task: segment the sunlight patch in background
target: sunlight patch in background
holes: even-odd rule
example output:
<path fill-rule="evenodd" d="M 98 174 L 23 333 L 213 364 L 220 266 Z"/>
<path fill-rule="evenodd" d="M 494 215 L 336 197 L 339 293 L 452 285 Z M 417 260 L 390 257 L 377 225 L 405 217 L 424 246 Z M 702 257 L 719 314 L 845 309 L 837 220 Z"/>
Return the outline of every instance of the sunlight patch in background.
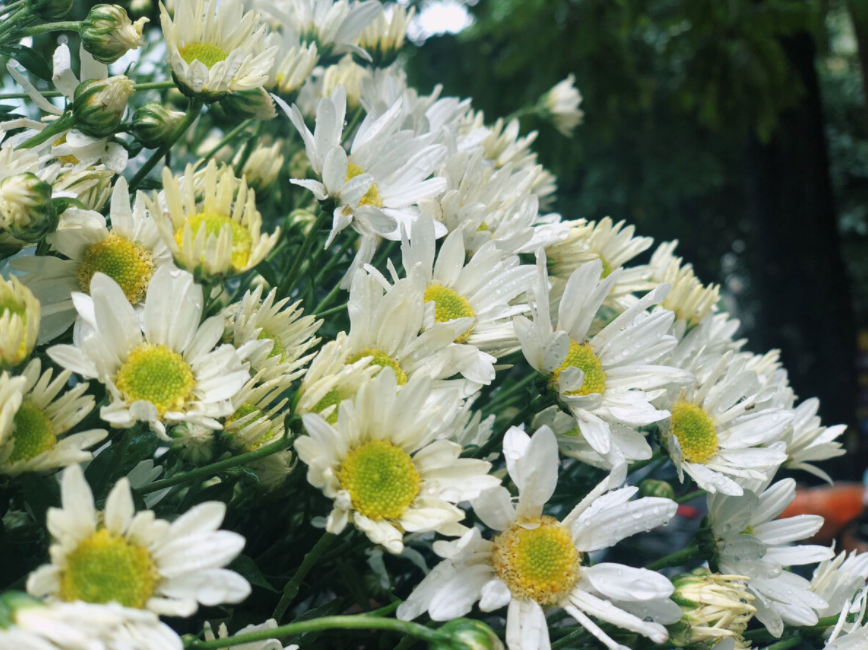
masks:
<path fill-rule="evenodd" d="M 429 37 L 447 33 L 454 34 L 458 33 L 472 24 L 473 18 L 468 10 L 468 4 L 459 0 L 436 0 L 424 3 L 408 29 L 408 36 L 414 43 L 421 44 Z"/>

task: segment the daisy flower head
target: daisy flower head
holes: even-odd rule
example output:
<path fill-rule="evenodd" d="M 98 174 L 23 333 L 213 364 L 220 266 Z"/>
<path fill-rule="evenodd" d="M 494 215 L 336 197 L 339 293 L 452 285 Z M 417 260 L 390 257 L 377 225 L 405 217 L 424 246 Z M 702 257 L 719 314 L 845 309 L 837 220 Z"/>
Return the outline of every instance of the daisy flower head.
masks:
<path fill-rule="evenodd" d="M 578 108 L 583 98 L 575 86 L 575 77 L 572 73 L 553 87 L 540 98 L 540 114 L 550 120 L 561 134 L 567 137 L 572 137 L 574 130 L 581 123 L 584 113 Z"/>
<path fill-rule="evenodd" d="M 612 466 L 623 460 L 650 458 L 651 450 L 646 441 L 636 447 L 619 448 L 614 442 L 629 438 L 629 434 L 613 436 L 613 428 L 634 429 L 665 419 L 670 413 L 651 404 L 669 386 L 687 384 L 693 377 L 686 371 L 654 363 L 675 347 L 677 340 L 668 334 L 675 316 L 665 309 L 647 313 L 647 308 L 660 302 L 666 295 L 668 285 L 660 285 L 592 335 L 594 320 L 621 273 L 617 269 L 604 278 L 602 261 L 598 259 L 582 265 L 568 278 L 558 309 L 556 326 L 552 323 L 545 255 L 540 252 L 537 256 L 537 277 L 533 288 L 532 321 L 520 315 L 515 318 L 515 327 L 525 358 L 536 371 L 546 377 L 561 403 L 574 415 L 581 437 Z"/>
<path fill-rule="evenodd" d="M 669 499 L 650 497 L 631 500 L 639 488 L 621 487 L 626 477 L 626 465 L 622 464 L 591 491 L 562 521 L 542 512 L 554 492 L 558 475 L 558 445 L 551 430 L 543 426 L 532 437 L 514 427 L 504 437 L 504 451 L 508 472 L 520 493 L 516 504 L 507 489 L 499 485 L 473 501 L 473 510 L 486 526 L 498 532 L 490 541 L 482 538 L 479 528 L 468 529 L 456 542 L 435 542 L 434 549 L 444 560 L 430 572 L 398 610 L 398 617 L 409 621 L 427 611 L 434 621 L 450 620 L 468 614 L 476 601 L 483 612 L 491 612 L 507 606 L 506 643 L 511 650 L 548 650 L 550 646 L 545 610 L 561 608 L 610 650 L 625 649 L 589 617 L 650 638 L 654 643 L 663 643 L 669 638 L 664 624 L 680 620 L 682 610 L 669 599 L 674 587 L 666 577 L 649 570 L 602 562 L 589 567 L 584 561 L 587 553 L 605 549 L 634 534 L 668 523 L 678 506 Z"/>
<path fill-rule="evenodd" d="M 186 422 L 219 430 L 221 426 L 217 419 L 232 414 L 231 399 L 243 386 L 250 376 L 232 345 L 217 345 L 223 336 L 223 318 L 216 315 L 200 324 L 204 304 L 202 287 L 194 282 L 192 274 L 164 265 L 153 275 L 140 316 L 126 298 L 121 287 L 106 275 L 97 272 L 92 279 L 90 297 L 76 292 L 73 297 L 81 322 L 72 345 L 56 345 L 48 349 L 49 356 L 59 365 L 87 378 L 96 379 L 106 385 L 111 403 L 101 408 L 100 416 L 114 427 L 129 428 L 139 421 L 147 422 L 166 441 L 166 425 Z"/>
<path fill-rule="evenodd" d="M 151 279 L 157 268 L 171 263 L 171 255 L 159 235 L 154 219 L 147 213 L 141 193 L 131 210 L 127 181 L 119 176 L 112 192 L 109 226 L 100 212 L 70 208 L 63 213 L 57 230 L 46 238 L 53 248 L 67 259 L 50 256 L 32 256 L 14 260 L 11 267 L 26 274 L 21 278 L 43 305 L 43 317 L 38 342 L 50 341 L 66 331 L 77 317 L 72 297 L 73 292 L 89 293 L 91 279 L 97 273 L 103 273 L 117 282 L 130 304 L 136 306 L 143 303 Z"/>
<path fill-rule="evenodd" d="M 7 592 L 0 596 L 0 606 L 7 617 L 0 631 L 0 647 L 21 650 L 149 650 L 156 648 L 163 650 L 182 650 L 183 642 L 174 630 L 160 621 L 153 612 L 123 607 L 115 603 L 103 604 L 94 604 L 83 602 L 56 602 L 47 604 L 24 594 L 16 592 Z"/>
<path fill-rule="evenodd" d="M 175 177 L 167 166 L 163 170 L 163 193 L 146 200 L 148 207 L 155 219 L 160 234 L 178 266 L 207 277 L 221 277 L 241 274 L 257 266 L 275 246 L 280 236 L 279 226 L 272 235 L 261 233 L 262 218 L 256 207 L 255 193 L 249 189 L 244 179 L 237 180 L 230 166 L 218 171 L 216 161 L 212 159 L 204 170 L 201 199 L 197 200 L 197 174 L 191 164 L 187 166 L 182 178 Z"/>
<path fill-rule="evenodd" d="M 766 481 L 787 457 L 780 444 L 769 447 L 758 446 L 776 441 L 794 419 L 789 411 L 764 404 L 767 393 L 763 391 L 756 374 L 746 368 L 746 361 L 729 352 L 707 366 L 695 368 L 696 384 L 679 391 L 674 391 L 668 400 L 671 416 L 660 423 L 661 436 L 681 480 L 686 472 L 703 490 L 737 496 L 744 493 L 739 481 Z"/>
<path fill-rule="evenodd" d="M 252 451 L 272 442 L 282 439 L 285 433 L 284 419 L 281 414 L 288 400 L 284 395 L 292 381 L 283 376 L 263 383 L 261 372 L 250 379 L 232 400 L 233 412 L 224 420 L 223 436 L 233 448 L 240 452 Z"/>
<path fill-rule="evenodd" d="M 358 44 L 369 55 L 373 65 L 382 68 L 390 66 L 395 60 L 405 41 L 407 30 L 415 14 L 415 8 L 408 9 L 396 4 L 391 6 L 388 16 L 383 9 L 376 17 L 361 33 Z"/>
<path fill-rule="evenodd" d="M 868 554 L 858 554 L 854 551 L 848 556 L 846 550 L 831 559 L 824 560 L 816 567 L 811 580 L 811 590 L 827 601 L 827 607 L 818 611 L 818 616 L 822 618 L 836 614 L 845 609 L 848 602 L 852 600 L 857 593 L 864 588 L 868 577 Z"/>
<path fill-rule="evenodd" d="M 271 344 L 256 345 L 252 353 L 245 357 L 254 373 L 262 373 L 261 381 L 265 382 L 286 376 L 290 381 L 300 376 L 311 356 L 305 354 L 321 341 L 315 334 L 323 322 L 310 315 L 304 316 L 300 301 L 288 306 L 289 297 L 276 301 L 276 290 L 272 290 L 266 297 L 262 298 L 263 289 L 261 285 L 251 291 L 247 291 L 240 302 L 231 306 L 224 311 L 227 318 L 227 327 L 231 343 L 240 350 L 248 343 L 255 341 L 267 341 Z"/>
<path fill-rule="evenodd" d="M 679 647 L 704 642 L 716 643 L 723 639 L 731 638 L 739 642 L 739 647 L 744 647 L 742 635 L 756 612 L 752 602 L 755 598 L 747 589 L 747 580 L 742 576 L 716 574 L 704 568 L 698 568 L 690 573 L 677 576 L 671 580 L 675 588 L 674 600 L 679 603 L 683 613 L 682 620 L 670 629 L 674 644 Z"/>
<path fill-rule="evenodd" d="M 37 341 L 41 320 L 41 309 L 40 304 L 31 291 L 13 275 L 7 280 L 0 275 L 0 368 L 10 368 L 18 366 L 29 357 Z"/>
<path fill-rule="evenodd" d="M 275 64 L 270 71 L 269 78 L 265 85 L 266 89 L 279 95 L 286 101 L 294 101 L 302 87 L 311 75 L 319 60 L 319 54 L 316 43 L 305 44 L 301 42 L 297 34 L 290 29 L 279 32 L 270 32 L 265 38 L 265 47 L 278 47 L 277 54 L 275 58 Z"/>
<path fill-rule="evenodd" d="M 670 284 L 672 288 L 661 306 L 676 313 L 677 330 L 679 334 L 701 322 L 715 307 L 719 299 L 720 285 L 704 285 L 696 276 L 691 264 L 683 264 L 682 258 L 674 256 L 674 250 L 679 241 L 661 243 L 653 255 L 649 264 L 652 279 L 657 282 Z"/>
<path fill-rule="evenodd" d="M 456 343 L 469 345 L 497 356 L 502 356 L 519 348 L 511 317 L 526 311 L 527 306 L 512 303 L 529 288 L 535 274 L 534 266 L 520 264 L 519 256 L 503 254 L 491 241 L 466 260 L 462 231 L 453 231 L 444 240 L 439 254 L 435 257 L 436 244 L 434 223 L 430 215 L 424 214 L 410 227 L 411 239 L 405 232 L 402 241 L 402 261 L 408 275 L 423 292 L 426 308 L 425 327 L 462 318 L 473 318 L 471 327 L 456 339 Z"/>
<path fill-rule="evenodd" d="M 211 103 L 230 93 L 260 88 L 267 80 L 277 52 L 277 47 L 270 47 L 256 53 L 256 46 L 265 36 L 266 28 L 256 11 L 245 11 L 242 0 L 177 0 L 174 16 L 170 16 L 164 4 L 160 2 L 160 19 L 173 77 L 178 88 L 186 95 Z"/>
<path fill-rule="evenodd" d="M 839 439 L 847 429 L 846 425 L 823 426 L 817 413 L 820 406 L 818 398 L 811 398 L 804 401 L 793 410 L 793 420 L 780 439 L 786 446 L 785 451 L 787 459 L 784 465 L 791 469 L 802 469 L 832 484 L 832 478 L 823 470 L 812 463 L 845 455 L 846 451 Z"/>
<path fill-rule="evenodd" d="M 92 493 L 79 465 L 72 465 L 64 471 L 61 483 L 62 507 L 48 509 L 47 524 L 54 540 L 50 548 L 51 562 L 36 569 L 28 577 L 27 590 L 31 595 L 55 601 L 103 604 L 114 602 L 129 608 L 149 610 L 159 615 L 189 617 L 197 611 L 200 604 L 207 606 L 242 602 L 250 592 L 250 584 L 237 573 L 223 568 L 242 552 L 245 538 L 234 532 L 219 530 L 227 508 L 222 502 L 206 502 L 193 507 L 172 522 L 159 519 L 149 509 L 136 513 L 130 486 L 126 478 L 120 479 L 109 494 L 102 512 L 96 510 Z"/>
<path fill-rule="evenodd" d="M 58 397 L 72 375 L 70 371 L 62 371 L 52 382 L 53 372 L 50 368 L 41 374 L 41 361 L 34 358 L 23 370 L 22 399 L 11 420 L 0 421 L 0 474 L 16 475 L 26 472 L 40 472 L 90 460 L 92 455 L 85 450 L 101 441 L 107 436 L 107 432 L 99 429 L 83 431 L 68 435 L 64 435 L 83 420 L 94 408 L 94 397 L 84 394 L 88 388 L 88 383 L 79 383 Z M 0 385 L 15 381 L 4 374 L 0 379 Z M 8 391 L 0 388 L 0 393 Z"/>
<path fill-rule="evenodd" d="M 307 435 L 296 440 L 295 449 L 301 461 L 308 465 L 307 480 L 334 501 L 325 530 L 338 535 L 350 522 L 391 553 L 402 553 L 404 533 L 436 531 L 449 535 L 459 532 L 464 513 L 455 504 L 475 497 L 498 484 L 498 479 L 489 475 L 490 462 L 460 457 L 463 447 L 445 438 L 461 404 L 456 391 L 433 391 L 430 378 L 422 376 L 411 378 L 400 392 L 392 368 L 384 368 L 375 378 L 361 387 L 353 398 L 340 402 L 336 424 L 330 425 L 319 413 L 307 413 L 302 416 Z"/>
<path fill-rule="evenodd" d="M 776 520 L 795 496 L 795 480 L 785 479 L 760 492 L 747 491 L 741 496 L 730 496 L 720 491 L 707 495 L 708 521 L 714 540 L 715 556 L 713 560 L 722 573 L 748 577 L 748 588 L 755 597 L 756 618 L 776 637 L 782 635 L 784 624 L 807 626 L 817 624 L 819 611 L 829 606 L 821 596 L 812 591 L 810 582 L 793 572 L 784 569 L 791 566 L 809 564 L 829 559 L 835 554 L 830 548 L 813 545 L 792 545 L 792 543 L 813 536 L 823 524 L 823 517 L 815 515 L 806 515 Z"/>

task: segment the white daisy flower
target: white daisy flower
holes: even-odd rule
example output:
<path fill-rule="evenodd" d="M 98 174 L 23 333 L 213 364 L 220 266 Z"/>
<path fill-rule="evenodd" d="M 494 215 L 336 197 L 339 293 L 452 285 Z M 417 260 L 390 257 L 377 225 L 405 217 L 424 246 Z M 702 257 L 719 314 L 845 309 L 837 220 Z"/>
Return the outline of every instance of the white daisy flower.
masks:
<path fill-rule="evenodd" d="M 444 534 L 455 534 L 465 513 L 453 504 L 476 497 L 498 484 L 498 479 L 489 475 L 490 462 L 460 457 L 462 446 L 444 439 L 460 405 L 456 391 L 432 391 L 431 379 L 423 376 L 411 378 L 400 392 L 392 368 L 387 368 L 362 387 L 353 398 L 339 403 L 336 426 L 329 425 L 320 414 L 308 413 L 302 416 L 307 435 L 295 440 L 295 451 L 308 466 L 307 480 L 334 502 L 325 529 L 338 535 L 351 522 L 375 543 L 396 554 L 403 552 L 403 533 L 438 531 Z"/>
<path fill-rule="evenodd" d="M 50 256 L 33 256 L 13 260 L 12 268 L 26 273 L 21 278 L 43 305 L 43 316 L 39 339 L 40 344 L 52 340 L 68 329 L 75 319 L 76 313 L 72 298 L 73 292 L 89 293 L 91 278 L 98 272 L 106 274 L 118 283 L 127 299 L 134 307 L 144 301 L 149 283 L 156 269 L 171 262 L 171 255 L 159 236 L 155 223 L 145 209 L 143 195 L 139 194 L 131 210 L 127 181 L 119 176 L 113 189 L 110 213 L 111 225 L 107 226 L 106 219 L 99 212 L 72 208 L 66 210 L 61 218 L 56 231 L 46 237 L 53 248 L 69 259 Z"/>
<path fill-rule="evenodd" d="M 677 340 L 668 334 L 675 316 L 665 309 L 646 314 L 645 308 L 660 302 L 666 295 L 668 285 L 658 286 L 592 336 L 591 326 L 600 308 L 618 279 L 621 271 L 615 270 L 604 279 L 602 262 L 598 259 L 582 265 L 568 280 L 558 310 L 557 325 L 553 326 L 550 313 L 545 255 L 538 253 L 537 258 L 538 277 L 533 289 L 532 322 L 523 316 L 515 317 L 515 326 L 525 358 L 536 371 L 548 377 L 560 400 L 574 415 L 581 434 L 592 448 L 613 466 L 622 460 L 648 459 L 651 454 L 650 446 L 627 432 L 620 432 L 613 436 L 613 429 L 628 429 L 636 431 L 639 427 L 663 420 L 670 412 L 655 408 L 651 403 L 666 386 L 685 384 L 693 379 L 689 372 L 668 366 L 652 364 L 675 347 Z M 632 444 L 624 449 L 615 445 L 621 439 L 630 439 Z"/>
<path fill-rule="evenodd" d="M 698 324 L 713 310 L 719 299 L 719 285 L 705 285 L 696 277 L 691 264 L 682 264 L 682 258 L 674 256 L 674 250 L 679 241 L 661 243 L 653 255 L 649 264 L 652 279 L 657 282 L 670 284 L 672 288 L 662 304 L 663 307 L 675 313 L 677 322 L 676 333 L 680 336 L 685 330 Z M 622 300 L 629 304 L 629 297 L 625 296 Z"/>
<path fill-rule="evenodd" d="M 79 465 L 64 470 L 61 486 L 62 507 L 48 509 L 47 524 L 54 540 L 50 548 L 51 562 L 30 573 L 27 582 L 27 593 L 55 601 L 100 603 L 116 602 L 125 607 L 149 610 L 159 615 L 188 617 L 195 613 L 200 604 L 207 606 L 242 602 L 250 592 L 250 584 L 238 574 L 225 568 L 243 549 L 246 539 L 237 533 L 219 530 L 227 508 L 222 502 L 206 502 L 193 507 L 172 522 L 156 519 L 152 511 L 136 512 L 128 479 L 122 478 L 109 493 L 103 513 L 95 509 L 93 496 Z"/>
<path fill-rule="evenodd" d="M 738 483 L 747 480 L 764 481 L 770 478 L 779 465 L 787 459 L 779 444 L 769 448 L 757 446 L 776 441 L 792 422 L 793 416 L 789 411 L 764 405 L 767 393 L 763 391 L 756 374 L 746 368 L 746 360 L 729 352 L 707 367 L 693 368 L 698 381 L 693 386 L 672 395 L 668 401 L 672 416 L 659 424 L 663 442 L 682 481 L 686 472 L 703 490 L 737 496 L 743 494 L 743 486 Z"/>
<path fill-rule="evenodd" d="M 282 643 L 276 639 L 267 639 L 269 640 L 258 641 L 235 645 L 227 647 L 226 650 L 298 650 L 299 646 L 295 643 L 284 647 Z M 232 636 L 241 636 L 256 632 L 273 630 L 278 627 L 277 623 L 275 619 L 269 619 L 264 623 L 257 625 L 248 625 L 241 629 Z M 226 639 L 230 637 L 226 623 L 220 623 L 216 637 L 209 623 L 206 620 L 204 628 L 204 639 L 207 641 L 212 641 L 216 639 Z"/>
<path fill-rule="evenodd" d="M 11 368 L 19 365 L 28 358 L 37 342 L 41 319 L 41 306 L 31 291 L 14 276 L 7 280 L 0 276 L 0 368 Z"/>
<path fill-rule="evenodd" d="M 747 339 L 735 339 L 736 334 L 740 328 L 741 324 L 739 320 L 731 318 L 729 314 L 709 312 L 697 325 L 688 330 L 680 339 L 678 345 L 672 352 L 669 359 L 671 364 L 685 369 L 695 366 L 706 366 L 715 361 L 728 352 L 739 352 L 746 343 Z"/>
<path fill-rule="evenodd" d="M 319 343 L 320 339 L 314 335 L 324 322 L 311 315 L 304 316 L 300 301 L 288 306 L 289 297 L 275 302 L 277 290 L 273 290 L 262 300 L 262 285 L 252 291 L 248 290 L 239 303 L 232 305 L 224 311 L 227 319 L 226 324 L 231 343 L 237 348 L 244 348 L 246 344 L 257 341 L 269 341 L 270 345 L 266 344 L 255 346 L 254 351 L 244 359 L 250 362 L 253 373 L 263 373 L 260 381 L 264 382 L 286 376 L 290 381 L 304 374 L 304 367 L 310 360 L 312 355 L 305 356 L 308 351 Z"/>
<path fill-rule="evenodd" d="M 266 37 L 264 47 L 278 47 L 275 63 L 269 74 L 269 78 L 265 85 L 268 90 L 276 93 L 288 101 L 294 100 L 304 84 L 308 79 L 319 61 L 319 52 L 315 43 L 304 44 L 292 30 L 285 30 L 281 33 L 271 31 Z"/>
<path fill-rule="evenodd" d="M 791 546 L 791 543 L 813 536 L 823 525 L 823 517 L 814 515 L 802 515 L 780 520 L 775 520 L 795 496 L 795 481 L 785 478 L 758 494 L 748 490 L 741 496 L 729 496 L 721 492 L 708 495 L 708 520 L 716 545 L 716 563 L 722 573 L 749 577 L 748 588 L 756 597 L 753 603 L 757 610 L 756 617 L 775 636 L 780 638 L 785 624 L 805 626 L 815 625 L 818 620 L 818 612 L 829 605 L 822 597 L 811 591 L 809 581 L 783 568 L 798 565 L 803 565 L 830 559 L 834 554 L 830 548 L 812 545 Z"/>
<path fill-rule="evenodd" d="M 52 192 L 54 197 L 69 197 L 80 201 L 87 210 L 101 211 L 113 192 L 112 180 L 116 174 L 102 165 L 92 166 L 64 167 L 52 184 Z"/>
<path fill-rule="evenodd" d="M 188 164 L 181 179 L 174 176 L 168 166 L 163 169 L 163 194 L 145 199 L 162 238 L 177 263 L 184 268 L 211 276 L 239 275 L 261 263 L 276 244 L 280 236 L 280 227 L 271 235 L 261 233 L 262 218 L 256 207 L 255 195 L 243 178 L 239 181 L 228 166 L 218 173 L 216 161 L 212 159 L 204 170 L 203 185 L 198 200 L 196 171 Z"/>
<path fill-rule="evenodd" d="M 183 642 L 174 630 L 159 621 L 158 617 L 151 612 L 122 607 L 114 603 L 102 605 L 79 602 L 45 604 L 22 594 L 8 592 L 0 597 L 5 612 L 11 611 L 8 622 L 0 631 L 0 647 L 18 650 L 86 650 L 182 650 Z"/>
<path fill-rule="evenodd" d="M 503 118 L 498 118 L 496 122 L 489 127 L 489 133 L 482 143 L 485 157 L 494 163 L 495 167 L 500 168 L 510 164 L 516 169 L 536 166 L 536 154 L 531 151 L 531 146 L 539 135 L 535 130 L 520 138 L 521 126 L 519 120 L 515 118 L 506 123 Z M 473 119 L 473 115 L 469 114 L 468 119 Z"/>
<path fill-rule="evenodd" d="M 108 435 L 105 430 L 97 429 L 77 432 L 70 435 L 65 435 L 88 415 L 94 406 L 94 397 L 84 394 L 88 388 L 88 383 L 79 383 L 58 398 L 60 393 L 67 384 L 72 374 L 69 370 L 59 373 L 52 382 L 53 370 L 49 369 L 42 373 L 40 359 L 33 359 L 24 369 L 21 378 L 25 380 L 21 387 L 22 401 L 14 411 L 11 421 L 6 420 L 6 412 L 0 423 L 0 474 L 16 475 L 26 472 L 39 472 L 66 466 L 91 459 L 91 453 L 84 450 L 103 440 Z M 15 381 L 4 374 L 0 379 L 0 384 L 11 383 Z M 4 388 L 0 388 L 0 393 L 8 392 Z"/>
<path fill-rule="evenodd" d="M 580 93 L 575 87 L 575 77 L 572 73 L 567 78 L 558 83 L 540 98 L 540 114 L 550 120 L 564 137 L 572 137 L 574 130 L 581 122 L 584 114 L 579 108 L 582 98 Z"/>
<path fill-rule="evenodd" d="M 83 324 L 73 345 L 55 345 L 47 353 L 58 364 L 87 378 L 96 379 L 105 385 L 111 397 L 111 403 L 101 408 L 100 416 L 114 427 L 131 427 L 138 421 L 148 422 L 153 430 L 166 440 L 166 424 L 186 422 L 220 430 L 217 418 L 232 414 L 231 400 L 250 376 L 232 345 L 221 345 L 215 349 L 223 334 L 223 317 L 213 316 L 200 325 L 204 303 L 201 285 L 196 285 L 191 274 L 164 265 L 154 274 L 147 293 L 141 320 L 117 283 L 101 273 L 93 276 L 90 297 L 77 293 L 72 296 Z"/>
<path fill-rule="evenodd" d="M 517 297 L 526 292 L 535 276 L 534 266 L 521 265 L 517 255 L 504 255 L 492 241 L 486 244 L 466 261 L 462 231 L 456 231 L 447 236 L 435 258 L 436 245 L 434 222 L 428 214 L 421 216 L 410 228 L 410 238 L 402 237 L 402 262 L 407 274 L 423 293 L 426 309 L 424 328 L 462 318 L 472 318 L 472 325 L 456 339 L 456 343 L 469 345 L 481 351 L 480 363 L 490 364 L 492 357 L 501 357 L 520 348 L 512 322 L 513 317 L 527 310 L 527 305 L 513 304 Z"/>
<path fill-rule="evenodd" d="M 847 429 L 846 425 L 823 426 L 817 414 L 820 404 L 816 397 L 806 400 L 793 410 L 793 422 L 780 439 L 786 446 L 787 461 L 783 464 L 790 469 L 802 469 L 832 484 L 833 480 L 828 474 L 812 463 L 845 455 L 846 451 L 839 439 Z"/>
<path fill-rule="evenodd" d="M 868 554 L 864 553 L 860 555 L 854 552 L 848 556 L 846 550 L 833 558 L 825 560 L 818 565 L 813 574 L 811 581 L 811 590 L 827 602 L 827 608 L 818 610 L 817 614 L 821 618 L 837 614 L 843 610 L 848 601 L 852 600 L 859 590 L 863 589 L 868 578 Z"/>
<path fill-rule="evenodd" d="M 407 30 L 415 15 L 415 8 L 408 8 L 398 5 L 391 5 L 388 15 L 385 11 L 381 11 L 373 21 L 361 33 L 358 44 L 370 57 L 374 65 L 382 68 L 390 65 L 396 58 L 405 41 Z"/>
<path fill-rule="evenodd" d="M 257 12 L 245 11 L 241 0 L 177 0 L 173 18 L 160 2 L 160 19 L 173 77 L 180 90 L 188 96 L 199 97 L 210 103 L 229 93 L 260 88 L 267 81 L 277 53 L 277 47 L 269 47 L 255 55 L 256 45 L 265 37 L 266 26 L 261 23 Z"/>
<path fill-rule="evenodd" d="M 558 449 L 554 434 L 544 426 L 531 437 L 516 427 L 509 430 L 503 440 L 508 472 L 520 492 L 517 505 L 506 488 L 499 486 L 473 501 L 474 512 L 489 527 L 499 532 L 491 541 L 483 540 L 478 528 L 471 529 L 454 542 L 435 542 L 434 549 L 445 560 L 432 570 L 398 609 L 398 617 L 408 621 L 427 611 L 433 621 L 449 620 L 467 615 L 477 600 L 482 611 L 491 612 L 507 606 L 506 641 L 510 650 L 548 650 L 550 644 L 545 611 L 560 607 L 610 650 L 625 650 L 589 617 L 650 638 L 655 643 L 665 643 L 669 635 L 663 625 L 680 621 L 681 609 L 668 599 L 674 588 L 667 578 L 652 571 L 603 562 L 588 566 L 584 564 L 585 554 L 612 546 L 629 536 L 665 524 L 674 516 L 677 506 L 669 499 L 650 497 L 629 501 L 639 489 L 631 486 L 618 489 L 626 478 L 626 466 L 622 464 L 596 487 L 561 521 L 542 512 L 554 492 L 558 475 Z"/>

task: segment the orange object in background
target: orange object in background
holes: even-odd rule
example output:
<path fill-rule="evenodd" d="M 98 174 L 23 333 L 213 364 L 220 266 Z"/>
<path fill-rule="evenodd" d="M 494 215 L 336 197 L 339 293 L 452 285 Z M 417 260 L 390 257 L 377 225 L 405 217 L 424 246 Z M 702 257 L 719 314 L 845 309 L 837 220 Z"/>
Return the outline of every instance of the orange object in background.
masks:
<path fill-rule="evenodd" d="M 831 486 L 822 486 L 810 488 L 798 488 L 794 499 L 779 517 L 783 518 L 805 514 L 822 515 L 826 521 L 812 541 L 826 546 L 833 541 L 844 526 L 861 515 L 864 509 L 865 486 L 861 483 L 851 482 L 841 482 Z"/>

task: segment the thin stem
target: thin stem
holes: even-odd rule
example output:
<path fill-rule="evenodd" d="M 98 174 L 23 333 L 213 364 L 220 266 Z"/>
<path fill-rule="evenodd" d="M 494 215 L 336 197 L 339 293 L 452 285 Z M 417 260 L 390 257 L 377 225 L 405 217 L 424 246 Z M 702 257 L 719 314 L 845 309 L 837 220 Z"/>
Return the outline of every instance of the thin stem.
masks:
<path fill-rule="evenodd" d="M 191 640 L 184 644 L 190 650 L 212 650 L 283 637 L 317 631 L 333 629 L 374 629 L 389 630 L 406 634 L 429 642 L 438 641 L 445 641 L 450 638 L 448 634 L 415 623 L 394 619 L 361 615 L 357 616 L 332 616 L 291 623 L 272 629 L 210 641 Z"/>
<path fill-rule="evenodd" d="M 352 246 L 356 239 L 354 230 L 346 236 L 340 247 L 337 251 L 325 264 L 315 277 L 314 282 L 315 285 L 319 285 L 325 277 L 327 273 L 331 271 L 341 260 L 346 251 Z"/>
<path fill-rule="evenodd" d="M 320 312 L 318 311 L 314 313 L 315 316 L 320 318 L 329 316 L 347 310 L 347 303 L 342 304 L 337 306 Z"/>
<path fill-rule="evenodd" d="M 507 401 L 507 399 L 535 380 L 537 376 L 535 372 L 531 372 L 525 377 L 500 393 L 493 399 L 489 402 L 483 410 L 483 415 L 487 415 L 496 411 L 500 405 Z"/>
<path fill-rule="evenodd" d="M 20 9 L 22 5 L 24 5 L 27 0 L 16 0 L 15 2 L 4 4 L 2 8 L 0 8 L 0 15 L 5 14 L 16 8 Z"/>
<path fill-rule="evenodd" d="M 704 491 L 706 490 L 698 489 L 687 493 L 675 499 L 676 503 L 681 504 L 687 503 L 707 493 Z"/>
<path fill-rule="evenodd" d="M 338 536 L 325 532 L 310 551 L 306 554 L 301 564 L 294 575 L 286 584 L 279 602 L 273 613 L 273 618 L 279 622 L 282 618 L 290 604 L 297 594 L 305 577 L 313 567 L 326 549 Z"/>
<path fill-rule="evenodd" d="M 681 550 L 664 557 L 644 567 L 650 570 L 658 570 L 663 568 L 681 566 L 689 560 L 699 555 L 701 551 L 698 545 L 691 544 L 691 545 Z"/>
<path fill-rule="evenodd" d="M 552 643 L 551 644 L 551 650 L 557 650 L 568 645 L 573 642 L 577 641 L 585 636 L 587 632 L 584 628 L 580 628 L 571 632 L 562 638 Z"/>
<path fill-rule="evenodd" d="M 214 147 L 209 152 L 203 156 L 203 160 L 207 161 L 217 153 L 222 148 L 228 144 L 233 140 L 254 121 L 251 119 L 246 119 L 225 135 L 223 139 Z"/>
<path fill-rule="evenodd" d="M 160 160 L 169 152 L 174 145 L 184 134 L 197 118 L 201 110 L 203 104 L 201 100 L 197 99 L 190 99 L 188 106 L 187 112 L 183 121 L 178 126 L 166 143 L 162 146 L 147 160 L 133 177 L 129 184 L 130 193 L 134 193 L 140 184 L 157 163 Z"/>
<path fill-rule="evenodd" d="M 631 474 L 648 466 L 654 463 L 663 458 L 663 453 L 660 449 L 656 449 L 653 453 L 651 457 L 647 459 L 638 461 L 630 465 L 629 468 Z"/>
<path fill-rule="evenodd" d="M 209 477 L 227 469 L 261 459 L 288 448 L 292 444 L 293 436 L 288 436 L 250 452 L 236 456 L 183 473 L 177 474 L 171 477 L 151 483 L 136 490 L 139 494 L 147 494 L 167 488 L 196 479 Z"/>
<path fill-rule="evenodd" d="M 80 30 L 81 22 L 79 21 L 58 21 L 60 22 L 48 23 L 31 27 L 30 27 L 22 31 L 22 36 L 33 36 L 49 32 L 58 31 L 74 31 L 78 32 Z"/>
<path fill-rule="evenodd" d="M 356 110 L 350 122 L 344 131 L 345 136 L 342 144 L 346 144 L 351 136 L 353 131 L 360 120 L 361 116 L 364 111 L 362 106 L 359 106 Z"/>
<path fill-rule="evenodd" d="M 28 149 L 37 146 L 50 139 L 61 132 L 72 128 L 74 121 L 73 117 L 71 113 L 65 113 L 56 120 L 52 122 L 41 131 L 18 146 L 17 149 Z"/>
<path fill-rule="evenodd" d="M 796 633 L 795 635 L 779 641 L 763 648 L 762 650 L 786 650 L 797 645 L 802 642 L 802 637 L 800 633 Z"/>
<path fill-rule="evenodd" d="M 307 258 L 311 248 L 316 240 L 321 227 L 329 216 L 329 211 L 325 210 L 320 210 L 319 214 L 306 235 L 301 247 L 296 256 L 291 267 L 284 277 L 278 289 L 278 296 L 286 296 L 290 295 L 295 286 L 298 273 L 302 264 Z"/>
<path fill-rule="evenodd" d="M 11 14 L 5 17 L 0 25 L 0 44 L 4 44 L 10 40 L 14 40 L 18 38 L 17 30 L 22 26 L 22 22 L 26 26 L 27 23 L 34 19 L 33 15 L 26 4 L 13 10 Z M 9 39 L 11 33 L 15 38 Z"/>

